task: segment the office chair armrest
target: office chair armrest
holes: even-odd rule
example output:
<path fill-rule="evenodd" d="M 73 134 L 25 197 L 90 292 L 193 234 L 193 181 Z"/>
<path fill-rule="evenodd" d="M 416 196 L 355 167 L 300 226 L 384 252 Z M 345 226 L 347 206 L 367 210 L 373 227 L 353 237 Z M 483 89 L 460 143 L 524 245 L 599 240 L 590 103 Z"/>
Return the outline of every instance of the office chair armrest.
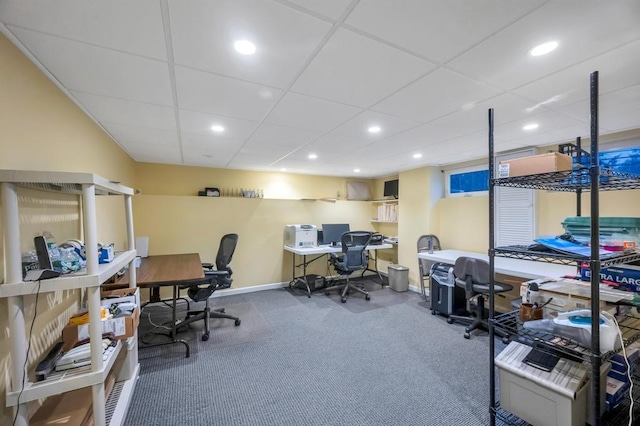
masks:
<path fill-rule="evenodd" d="M 209 279 L 212 285 L 218 288 L 229 288 L 231 285 L 233 280 L 231 279 L 230 274 L 226 271 L 205 271 L 205 278 Z"/>
<path fill-rule="evenodd" d="M 203 269 L 205 269 L 212 270 L 214 266 L 214 264 L 210 263 L 203 263 L 201 264 Z"/>

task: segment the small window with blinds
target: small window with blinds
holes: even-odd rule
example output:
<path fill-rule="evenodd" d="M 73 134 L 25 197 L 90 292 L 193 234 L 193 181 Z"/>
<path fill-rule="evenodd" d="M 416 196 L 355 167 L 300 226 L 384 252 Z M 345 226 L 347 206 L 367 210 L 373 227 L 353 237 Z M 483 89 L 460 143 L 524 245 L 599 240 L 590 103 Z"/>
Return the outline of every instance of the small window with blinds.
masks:
<path fill-rule="evenodd" d="M 506 187 L 495 187 L 495 245 L 499 247 L 507 245 L 524 244 L 528 244 L 532 243 L 535 236 L 535 222 L 534 218 L 535 210 L 535 193 L 533 189 L 514 188 Z M 507 154 L 498 154 L 495 159 L 495 164 L 499 164 L 502 161 L 533 155 L 535 154 L 534 149 L 529 149 Z"/>

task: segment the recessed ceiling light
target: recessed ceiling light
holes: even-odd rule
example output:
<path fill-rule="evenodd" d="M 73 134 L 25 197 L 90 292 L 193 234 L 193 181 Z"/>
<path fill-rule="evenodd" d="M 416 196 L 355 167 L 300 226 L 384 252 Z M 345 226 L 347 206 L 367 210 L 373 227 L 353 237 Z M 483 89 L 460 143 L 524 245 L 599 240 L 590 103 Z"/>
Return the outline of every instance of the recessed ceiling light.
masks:
<path fill-rule="evenodd" d="M 356 173 L 359 173 L 360 171 L 360 169 L 354 169 L 355 174 Z"/>
<path fill-rule="evenodd" d="M 413 158 L 416 159 L 422 158 L 422 154 L 418 153 L 414 154 L 413 153 Z"/>
<path fill-rule="evenodd" d="M 371 133 L 379 133 L 381 130 L 382 129 L 378 126 L 372 126 L 368 128 L 368 132 Z"/>
<path fill-rule="evenodd" d="M 215 132 L 222 132 L 224 131 L 224 127 L 220 125 L 213 125 L 212 127 L 211 125 L 211 130 Z"/>
<path fill-rule="evenodd" d="M 280 171 L 284 171 L 283 172 L 287 170 L 287 169 L 283 167 L 284 168 L 280 168 Z"/>
<path fill-rule="evenodd" d="M 255 53 L 256 51 L 256 45 L 251 42 L 247 40 L 239 40 L 234 43 L 234 48 L 240 53 L 244 55 L 250 55 Z"/>
<path fill-rule="evenodd" d="M 547 54 L 551 52 L 557 48 L 558 46 L 558 42 L 556 41 L 550 41 L 536 46 L 530 50 L 529 54 L 532 56 L 539 56 Z"/>
<path fill-rule="evenodd" d="M 528 124 L 524 126 L 523 125 L 523 130 L 533 130 L 539 127 L 540 126 L 536 123 L 530 123 L 532 124 Z"/>
<path fill-rule="evenodd" d="M 316 159 L 317 157 L 317 155 L 313 153 L 311 154 L 309 154 L 308 157 L 310 159 Z"/>

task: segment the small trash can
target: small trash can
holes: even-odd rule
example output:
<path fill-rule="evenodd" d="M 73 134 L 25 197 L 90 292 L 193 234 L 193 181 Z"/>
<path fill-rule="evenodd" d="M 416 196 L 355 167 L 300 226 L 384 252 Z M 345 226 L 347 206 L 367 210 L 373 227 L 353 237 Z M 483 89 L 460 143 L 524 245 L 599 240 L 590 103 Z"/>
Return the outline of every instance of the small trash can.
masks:
<path fill-rule="evenodd" d="M 390 264 L 388 267 L 389 287 L 393 290 L 399 292 L 407 292 L 409 284 L 408 280 L 409 268 L 407 267 L 396 264 Z"/>

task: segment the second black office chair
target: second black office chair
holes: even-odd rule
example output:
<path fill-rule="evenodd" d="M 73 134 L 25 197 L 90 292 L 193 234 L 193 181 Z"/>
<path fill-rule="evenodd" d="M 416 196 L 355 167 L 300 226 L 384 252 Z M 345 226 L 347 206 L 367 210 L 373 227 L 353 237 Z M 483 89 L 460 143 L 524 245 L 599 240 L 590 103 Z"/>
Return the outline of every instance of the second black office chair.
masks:
<path fill-rule="evenodd" d="M 345 304 L 347 295 L 350 290 L 354 290 L 365 295 L 365 300 L 370 300 L 369 293 L 362 288 L 354 285 L 349 281 L 349 277 L 353 272 L 367 268 L 368 264 L 368 255 L 366 249 L 371 240 L 372 233 L 365 231 L 353 231 L 349 232 L 345 232 L 341 237 L 342 253 L 339 254 L 331 253 L 329 261 L 341 278 L 345 278 L 345 282 L 325 289 L 328 296 L 332 290 L 342 290 L 341 297 L 341 302 Z"/>
<path fill-rule="evenodd" d="M 450 315 L 447 320 L 449 323 L 458 322 L 469 324 L 465 329 L 464 337 L 468 339 L 472 331 L 481 328 L 488 331 L 488 319 L 485 313 L 485 296 L 490 297 L 489 281 L 490 277 L 489 264 L 486 260 L 463 256 L 456 259 L 454 267 L 455 285 L 464 289 L 466 294 L 468 309 L 469 310 L 470 301 L 473 297 L 477 297 L 475 317 L 469 317 L 454 315 Z M 494 295 L 514 289 L 511 285 L 500 283 L 494 283 Z M 505 335 L 494 330 L 500 337 L 506 337 Z"/>
<path fill-rule="evenodd" d="M 231 319 L 235 321 L 235 326 L 240 326 L 241 320 L 237 317 L 226 314 L 224 308 L 214 309 L 210 309 L 209 304 L 209 297 L 218 289 L 230 288 L 232 281 L 232 272 L 230 265 L 238 240 L 238 234 L 227 234 L 222 237 L 218 250 L 216 258 L 216 270 L 213 269 L 214 264 L 208 263 L 203 263 L 205 278 L 202 283 L 182 286 L 180 288 L 188 288 L 187 294 L 194 302 L 205 301 L 205 306 L 204 310 L 198 311 L 188 311 L 185 320 L 179 324 L 179 327 L 185 326 L 196 321 L 203 320 L 205 327 L 205 333 L 201 336 L 202 341 L 208 340 L 210 331 L 209 318 L 220 318 Z"/>

